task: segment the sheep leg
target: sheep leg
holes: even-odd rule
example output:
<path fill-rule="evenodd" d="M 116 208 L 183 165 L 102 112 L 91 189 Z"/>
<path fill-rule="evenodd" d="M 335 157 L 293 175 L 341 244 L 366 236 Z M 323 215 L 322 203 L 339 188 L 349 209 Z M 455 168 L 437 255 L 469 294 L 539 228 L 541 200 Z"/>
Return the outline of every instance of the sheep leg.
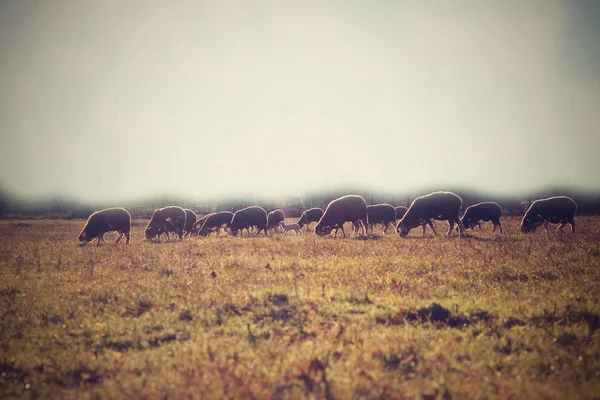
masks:
<path fill-rule="evenodd" d="M 481 222 L 478 222 L 477 224 L 480 230 L 481 233 L 482 231 L 482 226 Z"/>
<path fill-rule="evenodd" d="M 549 225 L 548 221 L 544 221 L 544 223 L 543 223 L 547 233 L 549 233 L 548 225 Z"/>
<path fill-rule="evenodd" d="M 462 237 L 464 236 L 464 228 L 462 222 L 461 223 L 460 219 L 458 219 L 455 221 L 458 227 L 459 236 Z"/>
<path fill-rule="evenodd" d="M 437 237 L 437 233 L 433 224 L 432 220 L 431 219 L 427 221 L 427 223 L 431 228 L 433 231 L 435 236 L 436 235 Z"/>
<path fill-rule="evenodd" d="M 565 222 L 561 222 L 559 226 L 557 228 L 555 232 L 555 234 L 557 234 L 563 229 L 566 224 Z"/>
<path fill-rule="evenodd" d="M 119 243 L 121 240 L 123 236 L 123 232 L 120 232 L 118 237 L 117 238 L 114 243 L 115 245 L 119 244 Z"/>
<path fill-rule="evenodd" d="M 347 237 L 344 230 L 343 224 L 342 223 L 341 230 L 343 234 L 344 238 L 348 238 Z"/>
<path fill-rule="evenodd" d="M 125 233 L 126 240 L 126 244 L 129 244 L 130 240 L 130 233 L 128 232 Z"/>
<path fill-rule="evenodd" d="M 451 236 L 452 232 L 454 228 L 454 223 L 455 225 L 454 221 L 450 221 L 449 219 L 448 224 L 449 222 L 449 228 L 447 234 L 447 236 Z"/>
<path fill-rule="evenodd" d="M 100 245 L 101 241 L 105 240 L 103 238 L 103 234 L 102 234 L 98 236 L 97 245 L 98 246 Z"/>
<path fill-rule="evenodd" d="M 568 221 L 569 225 L 570 224 L 572 232 L 575 233 L 575 220 L 572 218 L 571 217 Z"/>

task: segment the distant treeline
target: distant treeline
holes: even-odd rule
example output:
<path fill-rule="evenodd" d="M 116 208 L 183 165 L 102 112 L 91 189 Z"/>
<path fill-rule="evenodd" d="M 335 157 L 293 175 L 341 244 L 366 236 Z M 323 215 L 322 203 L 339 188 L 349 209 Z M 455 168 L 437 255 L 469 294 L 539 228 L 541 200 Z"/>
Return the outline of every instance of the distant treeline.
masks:
<path fill-rule="evenodd" d="M 395 194 L 388 194 L 348 189 L 304 196 L 278 201 L 248 197 L 233 199 L 199 200 L 176 198 L 164 198 L 132 202 L 98 202 L 94 204 L 84 204 L 72 201 L 55 199 L 40 201 L 26 201 L 13 198 L 0 194 L 0 218 L 5 219 L 15 218 L 30 219 L 38 218 L 61 219 L 85 219 L 94 211 L 110 207 L 123 207 L 129 211 L 133 218 L 150 218 L 154 210 L 169 205 L 176 205 L 191 209 L 200 215 L 218 211 L 235 211 L 251 205 L 259 205 L 269 212 L 278 208 L 283 210 L 288 217 L 299 217 L 304 210 L 315 207 L 325 208 L 330 201 L 346 194 L 358 194 L 363 196 L 368 204 L 388 203 L 394 206 L 402 205 L 407 206 L 418 196 L 429 193 L 434 190 L 425 190 L 413 193 Z M 488 195 L 467 190 L 449 189 L 463 198 L 463 210 L 470 205 L 485 201 L 494 201 L 501 205 L 504 215 L 511 216 L 523 215 L 530 203 L 536 199 L 559 195 L 571 196 L 578 205 L 578 215 L 600 215 L 600 193 L 583 193 L 571 190 L 554 189 L 518 196 L 508 196 Z"/>

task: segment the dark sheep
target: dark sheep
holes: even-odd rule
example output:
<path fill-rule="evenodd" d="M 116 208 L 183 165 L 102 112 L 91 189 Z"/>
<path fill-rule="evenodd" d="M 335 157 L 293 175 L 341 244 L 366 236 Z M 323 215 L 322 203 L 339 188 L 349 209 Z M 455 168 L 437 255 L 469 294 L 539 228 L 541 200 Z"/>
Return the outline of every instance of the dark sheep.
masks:
<path fill-rule="evenodd" d="M 548 233 L 548 223 L 553 223 L 560 224 L 554 233 L 558 233 L 568 222 L 570 224 L 572 232 L 575 232 L 575 222 L 574 217 L 577 209 L 577 205 L 574 200 L 569 197 L 563 196 L 557 196 L 544 199 L 539 199 L 533 202 L 525 214 L 521 224 L 521 230 L 523 233 L 534 232 L 543 223 Z"/>
<path fill-rule="evenodd" d="M 243 236 L 243 229 L 247 229 L 249 236 L 251 227 L 256 227 L 258 231 L 254 234 L 258 236 L 263 229 L 267 236 L 267 214 L 265 210 L 258 206 L 251 206 L 235 212 L 229 226 L 231 231 L 232 236 L 236 236 L 241 229 Z"/>
<path fill-rule="evenodd" d="M 228 211 L 222 211 L 220 212 L 214 213 L 208 216 L 202 225 L 199 229 L 199 234 L 205 237 L 209 236 L 211 232 L 216 232 L 217 236 L 219 236 L 220 229 L 229 227 L 232 221 L 234 214 Z"/>
<path fill-rule="evenodd" d="M 396 226 L 396 230 L 402 237 L 406 237 L 410 230 L 418 226 L 422 226 L 424 237 L 426 224 L 430 226 L 435 234 L 438 235 L 432 223 L 432 219 L 439 220 L 446 220 L 449 224 L 449 229 L 447 235 L 450 236 L 453 230 L 454 224 L 458 224 L 461 237 L 463 233 L 462 225 L 459 218 L 460 209 L 462 205 L 462 199 L 454 193 L 448 192 L 434 192 L 417 198 L 412 203 L 406 213 Z"/>
<path fill-rule="evenodd" d="M 396 220 L 399 220 L 403 218 L 406 213 L 408 209 L 407 207 L 403 206 L 399 206 L 395 207 L 396 216 Z"/>
<path fill-rule="evenodd" d="M 503 231 L 502 226 L 500 222 L 500 218 L 502 213 L 502 209 L 500 205 L 494 202 L 483 202 L 471 206 L 467 208 L 461 220 L 461 223 L 464 229 L 470 229 L 478 226 L 481 232 L 481 221 L 486 222 L 491 221 L 493 225 L 492 233 L 498 228 L 501 234 Z"/>
<path fill-rule="evenodd" d="M 184 230 L 185 232 L 184 237 L 187 236 L 191 236 L 193 233 L 193 227 L 197 220 L 197 216 L 195 212 L 189 209 L 184 209 L 184 210 L 186 214 L 186 220 Z"/>
<path fill-rule="evenodd" d="M 301 215 L 297 223 L 301 229 L 305 225 L 308 232 L 310 223 L 314 222 L 318 222 L 321 218 L 325 212 L 320 208 L 312 208 L 304 211 Z"/>
<path fill-rule="evenodd" d="M 330 202 L 321 218 L 315 228 L 315 233 L 320 236 L 328 235 L 335 229 L 334 237 L 336 237 L 338 229 L 341 229 L 345 238 L 346 236 L 343 227 L 344 222 L 352 222 L 354 226 L 358 229 L 359 223 L 361 223 L 366 235 L 366 229 L 368 225 L 367 206 L 366 201 L 361 196 L 355 195 L 349 195 L 337 199 Z"/>
<path fill-rule="evenodd" d="M 210 213 L 196 220 L 192 227 L 193 235 L 199 235 L 201 227 L 205 222 L 209 216 L 216 214 L 214 213 Z"/>
<path fill-rule="evenodd" d="M 383 233 L 386 233 L 389 225 L 392 224 L 395 228 L 396 222 L 396 211 L 394 207 L 388 204 L 379 204 L 375 205 L 371 205 L 367 206 L 368 224 L 368 228 L 371 234 L 373 234 L 373 229 L 376 224 L 381 223 L 383 226 Z"/>
<path fill-rule="evenodd" d="M 97 211 L 90 215 L 78 238 L 80 243 L 88 243 L 98 238 L 97 247 L 104 240 L 103 236 L 107 232 L 115 231 L 119 233 L 119 237 L 115 240 L 115 244 L 119 244 L 124 234 L 126 238 L 126 244 L 130 243 L 131 217 L 129 212 L 122 208 L 111 208 Z"/>
<path fill-rule="evenodd" d="M 168 206 L 163 208 L 155 210 L 150 221 L 145 230 L 145 235 L 146 239 L 151 240 L 155 237 L 160 235 L 160 234 L 165 233 L 170 241 L 169 232 L 175 232 L 178 236 L 179 240 L 181 241 L 183 237 L 184 229 L 186 225 L 186 213 L 183 208 L 176 206 Z"/>
<path fill-rule="evenodd" d="M 280 222 L 285 220 L 285 212 L 279 209 L 276 209 L 268 214 L 267 219 L 267 229 L 271 229 L 276 230 L 280 226 L 279 224 Z"/>

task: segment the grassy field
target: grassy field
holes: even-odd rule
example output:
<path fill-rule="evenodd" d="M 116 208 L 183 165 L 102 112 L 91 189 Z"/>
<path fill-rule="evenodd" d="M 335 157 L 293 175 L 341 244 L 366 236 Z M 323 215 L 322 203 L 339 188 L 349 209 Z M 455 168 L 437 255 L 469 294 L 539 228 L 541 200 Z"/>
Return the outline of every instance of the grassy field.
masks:
<path fill-rule="evenodd" d="M 578 217 L 578 231 L 574 236 L 568 229 L 559 237 L 541 230 L 533 235 L 520 234 L 518 218 L 504 218 L 505 235 L 491 234 L 490 224 L 469 238 L 421 237 L 419 228 L 403 241 L 394 233 L 366 239 L 319 238 L 312 234 L 249 238 L 215 237 L 168 243 L 150 243 L 143 240 L 144 221 L 136 221 L 130 245 L 111 245 L 116 234 L 106 234 L 106 245 L 78 247 L 76 239 L 85 221 L 0 221 L 0 397 L 132 398 L 315 398 L 506 399 L 599 398 L 600 392 L 600 217 Z M 440 234 L 448 225 L 437 223 Z"/>

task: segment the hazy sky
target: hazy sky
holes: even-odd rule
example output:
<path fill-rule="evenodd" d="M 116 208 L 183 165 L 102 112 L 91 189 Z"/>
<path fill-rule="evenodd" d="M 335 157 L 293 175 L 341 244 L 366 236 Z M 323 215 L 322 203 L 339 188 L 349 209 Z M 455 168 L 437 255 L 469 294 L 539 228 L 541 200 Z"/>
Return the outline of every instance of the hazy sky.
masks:
<path fill-rule="evenodd" d="M 388 191 L 404 191 L 426 186 L 468 186 L 476 189 L 512 192 L 554 184 L 600 190 L 600 0 L 419 1 L 382 0 L 236 1 L 108 1 L 4 0 L 0 2 L 0 185 L 19 195 L 63 195 L 80 199 L 113 199 L 171 193 L 198 196 L 261 194 L 276 196 L 340 187 L 349 184 Z"/>

